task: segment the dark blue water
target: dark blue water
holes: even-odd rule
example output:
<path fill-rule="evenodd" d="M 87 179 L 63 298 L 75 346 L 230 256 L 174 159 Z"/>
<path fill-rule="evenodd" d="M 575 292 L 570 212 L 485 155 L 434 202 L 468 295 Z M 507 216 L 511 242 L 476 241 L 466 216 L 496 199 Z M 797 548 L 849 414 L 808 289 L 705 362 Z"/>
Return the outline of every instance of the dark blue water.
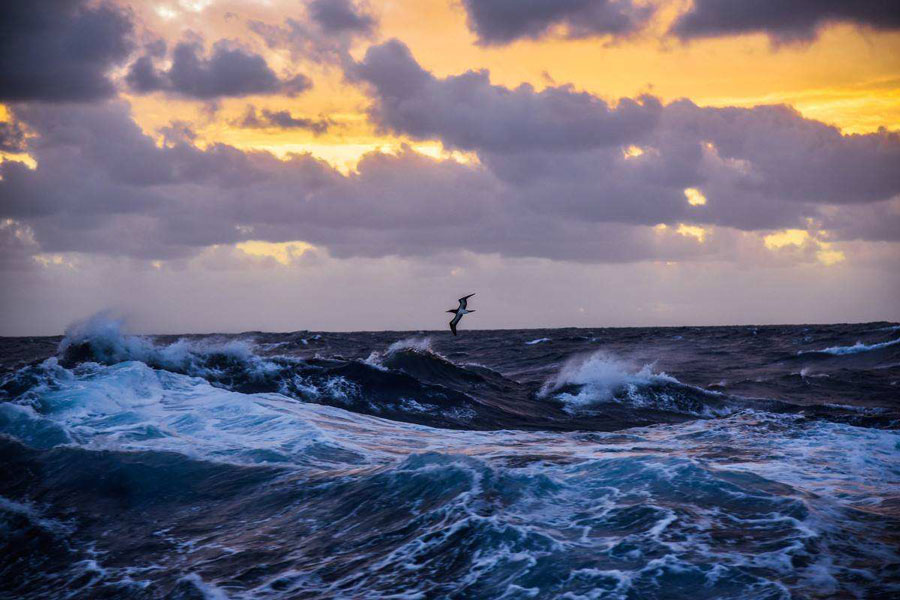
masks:
<path fill-rule="evenodd" d="M 691 598 L 895 598 L 900 594 L 900 330 L 893 324 L 698 328 L 579 329 L 402 333 L 252 333 L 236 335 L 139 337 L 123 335 L 115 322 L 96 319 L 59 338 L 0 338 L 0 598 Z"/>

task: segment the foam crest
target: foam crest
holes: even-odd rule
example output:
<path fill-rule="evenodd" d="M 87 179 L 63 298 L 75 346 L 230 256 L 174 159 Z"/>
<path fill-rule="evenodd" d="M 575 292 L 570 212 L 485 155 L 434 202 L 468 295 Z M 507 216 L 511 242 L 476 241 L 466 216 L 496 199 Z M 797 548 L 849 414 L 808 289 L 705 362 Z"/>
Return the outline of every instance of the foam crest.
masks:
<path fill-rule="evenodd" d="M 382 371 L 388 370 L 383 364 L 384 359 L 389 358 L 393 355 L 406 351 L 437 355 L 431 347 L 431 337 L 417 337 L 413 336 L 399 340 L 389 345 L 385 351 L 373 350 L 363 362 L 368 365 Z"/>
<path fill-rule="evenodd" d="M 578 394 L 563 393 L 564 401 L 577 405 L 591 404 L 612 401 L 621 392 L 626 389 L 658 383 L 679 383 L 678 380 L 663 373 L 654 372 L 652 364 L 645 364 L 639 368 L 603 351 L 573 358 L 565 363 L 554 378 L 547 382 L 540 391 L 540 395 L 545 397 L 553 393 L 575 386 L 581 389 Z"/>
<path fill-rule="evenodd" d="M 431 343 L 432 341 L 431 337 L 408 337 L 393 343 L 388 347 L 387 352 L 389 354 L 401 351 L 408 350 L 423 352 L 434 353 Z"/>
<path fill-rule="evenodd" d="M 282 465 L 277 479 L 266 477 L 259 487 L 243 477 L 255 469 L 213 470 L 191 466 L 174 485 L 193 502 L 204 502 L 205 531 L 193 511 L 184 510 L 164 526 L 183 552 L 164 546 L 152 560 L 165 561 L 177 554 L 180 564 L 210 564 L 211 540 L 225 539 L 239 551 L 216 555 L 217 570 L 203 568 L 204 578 L 180 575 L 185 593 L 214 595 L 247 566 L 242 557 L 262 549 L 291 559 L 261 566 L 267 577 L 236 597 L 295 595 L 305 591 L 325 597 L 387 596 L 401 588 L 426 598 L 442 594 L 432 577 L 416 577 L 413 590 L 402 576 L 412 564 L 419 573 L 435 573 L 492 597 L 502 597 L 508 581 L 529 582 L 548 598 L 583 589 L 648 597 L 660 589 L 724 597 L 779 597 L 777 580 L 790 580 L 791 592 L 803 597 L 821 588 L 820 572 L 836 574 L 832 595 L 845 595 L 847 574 L 863 565 L 870 580 L 889 577 L 897 552 L 883 537 L 899 492 L 895 455 L 900 434 L 749 411 L 723 419 L 633 429 L 616 433 L 564 433 L 509 431 L 452 431 L 389 421 L 335 408 L 297 402 L 278 394 L 241 394 L 214 387 L 203 380 L 128 361 L 78 370 L 41 392 L 29 408 L 35 421 L 55 422 L 71 436 L 55 454 L 60 461 L 71 444 L 86 449 L 65 466 L 76 470 L 95 460 L 106 466 L 110 450 L 173 452 L 215 463 Z M 559 386 L 594 385 L 600 390 L 632 385 L 642 389 L 675 381 L 647 365 L 639 369 L 611 356 L 591 355 L 566 366 L 557 377 Z M 119 470 L 138 468 L 126 481 L 134 487 L 176 474 L 180 464 L 169 459 L 157 464 L 146 456 L 117 462 Z M 319 551 L 337 539 L 357 550 L 350 558 L 371 566 L 322 582 L 343 557 Z M 149 523 L 142 506 L 114 514 L 132 532 Z M 0 510 L 30 520 L 47 517 L 15 497 Z M 78 486 L 84 505 L 94 510 L 93 495 L 108 489 L 89 481 Z M 848 538 L 870 540 L 845 553 L 840 549 Z M 98 542 L 113 545 L 119 536 L 109 535 Z M 27 443 L 32 438 L 0 428 Z M 170 493 L 160 501 L 176 503 L 178 496 Z"/>
<path fill-rule="evenodd" d="M 141 336 L 125 335 L 124 330 L 124 319 L 114 318 L 109 312 L 102 312 L 84 320 L 72 324 L 66 330 L 64 339 L 60 342 L 58 353 L 62 355 L 89 352 L 92 357 L 99 362 L 109 363 L 120 362 L 127 360 L 141 360 L 145 362 L 154 351 L 153 343 Z"/>
<path fill-rule="evenodd" d="M 56 389 L 48 388 L 37 394 L 25 405 L 10 403 L 0 405 L 0 432 L 11 434 L 35 447 L 49 447 L 70 442 L 91 449 L 172 451 L 198 458 L 241 464 L 274 463 L 304 464 L 315 453 L 329 446 L 335 456 L 356 456 L 351 452 L 340 452 L 341 444 L 331 444 L 306 417 L 305 405 L 278 394 L 243 394 L 214 387 L 203 379 L 150 368 L 140 361 L 126 361 L 91 372 L 77 373 Z"/>
<path fill-rule="evenodd" d="M 124 320 L 113 318 L 107 313 L 101 313 L 67 328 L 65 337 L 60 343 L 57 355 L 70 361 L 94 361 L 109 365 L 127 361 L 139 361 L 149 366 L 199 376 L 217 375 L 229 366 L 238 366 L 246 371 L 247 376 L 258 377 L 281 370 L 280 366 L 255 354 L 251 342 L 233 339 L 221 342 L 206 340 L 191 340 L 183 338 L 166 345 L 156 345 L 151 338 L 124 333 Z"/>
<path fill-rule="evenodd" d="M 838 346 L 826 348 L 817 352 L 835 355 L 845 355 L 854 354 L 876 350 L 900 344 L 900 338 L 888 341 L 872 344 L 865 344 L 860 341 L 851 346 Z"/>
<path fill-rule="evenodd" d="M 654 369 L 654 364 L 645 364 L 639 367 L 604 352 L 600 351 L 589 355 L 576 357 L 564 364 L 556 376 L 544 384 L 537 396 L 544 398 L 551 397 L 563 404 L 563 410 L 572 415 L 610 414 L 627 410 L 634 414 L 659 414 L 676 415 L 680 418 L 710 418 L 732 414 L 738 407 L 722 394 L 682 383 L 677 379 Z"/>

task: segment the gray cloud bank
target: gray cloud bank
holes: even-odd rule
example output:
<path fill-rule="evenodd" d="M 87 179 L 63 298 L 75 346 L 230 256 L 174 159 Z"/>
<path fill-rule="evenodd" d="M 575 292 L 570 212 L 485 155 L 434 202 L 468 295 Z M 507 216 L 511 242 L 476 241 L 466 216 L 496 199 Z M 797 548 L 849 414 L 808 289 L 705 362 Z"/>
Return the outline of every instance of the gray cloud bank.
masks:
<path fill-rule="evenodd" d="M 0 102 L 43 101 L 51 102 L 95 100 L 112 96 L 116 90 L 107 73 L 127 58 L 133 48 L 132 33 L 133 27 L 128 14 L 112 4 L 88 2 L 84 0 L 4 0 L 0 5 Z"/>
<path fill-rule="evenodd" d="M 492 84 L 486 71 L 439 78 L 422 69 L 401 43 L 390 42 L 371 48 L 354 73 L 373 95 L 372 118 L 384 129 L 422 139 L 438 139 L 451 148 L 474 152 L 479 161 L 467 164 L 425 157 L 407 149 L 397 155 L 373 153 L 363 158 L 354 174 L 345 175 L 310 155 L 298 154 L 281 161 L 267 152 L 242 151 L 224 144 L 195 147 L 190 132 L 173 125 L 161 147 L 139 129 L 123 101 L 89 105 L 17 105 L 13 115 L 34 133 L 25 143 L 39 165 L 35 171 L 11 160 L 0 165 L 0 216 L 28 228 L 27 235 L 6 231 L 21 242 L 30 236 L 44 253 L 81 252 L 159 259 L 187 257 L 210 245 L 253 239 L 273 241 L 306 240 L 338 257 L 425 256 L 458 251 L 593 262 L 719 258 L 736 259 L 744 252 L 739 231 L 807 227 L 811 219 L 837 239 L 896 240 L 900 186 L 900 137 L 890 132 L 851 136 L 783 107 L 704 109 L 684 100 L 667 105 L 648 97 L 611 104 L 564 86 L 538 92 L 528 87 L 509 89 Z M 704 241 L 653 226 L 660 224 L 722 225 Z M 707 198 L 706 205 L 690 206 L 683 193 L 686 187 L 698 187 Z M 631 145 L 643 154 L 624 153 Z"/>
<path fill-rule="evenodd" d="M 311 19 L 325 32 L 335 34 L 350 32 L 356 34 L 369 34 L 373 32 L 377 24 L 376 19 L 349 0 L 312 0 L 308 6 Z"/>
<path fill-rule="evenodd" d="M 378 30 L 378 20 L 360 4 L 345 0 L 315 0 L 306 4 L 307 18 L 287 18 L 283 25 L 274 25 L 253 19 L 247 23 L 249 29 L 258 36 L 271 48 L 288 50 L 295 59 L 312 61 L 323 65 L 347 68 L 354 63 L 349 51 L 354 42 L 360 39 L 372 39 Z"/>
<path fill-rule="evenodd" d="M 404 44 L 394 40 L 370 47 L 361 61 L 346 65 L 348 78 L 365 87 L 371 98 L 370 117 L 380 129 L 472 153 L 478 160 L 468 163 L 428 158 L 407 149 L 396 155 L 372 153 L 364 157 L 353 174 L 346 175 L 310 155 L 296 154 L 283 161 L 266 152 L 242 150 L 220 143 L 198 148 L 189 127 L 176 123 L 166 129 L 161 147 L 139 129 L 124 102 L 109 101 L 86 104 L 25 103 L 13 105 L 13 119 L 1 129 L 6 147 L 27 150 L 39 163 L 35 171 L 14 160 L 0 164 L 0 219 L 12 219 L 3 232 L 12 257 L 35 252 L 78 252 L 168 260 L 192 255 L 209 246 L 255 239 L 275 242 L 303 240 L 327 249 L 335 257 L 427 256 L 457 251 L 590 262 L 618 262 L 722 257 L 732 260 L 746 252 L 739 232 L 795 228 L 828 229 L 832 240 L 897 241 L 900 229 L 900 135 L 888 131 L 852 136 L 782 106 L 703 108 L 684 100 L 665 105 L 651 95 L 612 103 L 569 86 L 509 88 L 493 84 L 486 70 L 439 78 L 421 67 Z M 286 86 L 259 56 L 223 41 L 205 58 L 199 41 L 187 41 L 174 48 L 172 67 L 165 71 L 133 64 L 129 83 L 145 91 L 162 89 L 200 98 L 273 92 Z M 246 127 L 324 129 L 328 123 L 250 107 L 239 124 Z M 350 4 L 323 3 L 338 10 L 316 27 L 359 29 L 341 11 Z M 702 240 L 676 231 L 680 224 L 720 227 Z M 697 188 L 706 198 L 705 204 L 691 205 L 684 189 Z"/>
<path fill-rule="evenodd" d="M 763 106 L 752 108 L 701 108 L 685 100 L 662 106 L 655 98 L 623 99 L 614 108 L 600 99 L 564 86 L 537 92 L 525 85 L 514 90 L 491 84 L 487 72 L 472 72 L 440 79 L 421 69 L 402 42 L 390 41 L 370 49 L 356 71 L 359 77 L 370 84 L 374 100 L 370 116 L 383 129 L 423 139 L 438 138 L 451 148 L 475 151 L 492 174 L 515 190 L 522 203 L 534 211 L 560 213 L 591 221 L 612 221 L 648 224 L 681 220 L 751 229 L 802 226 L 806 217 L 817 217 L 820 205 L 861 204 L 888 200 L 900 192 L 900 135 L 884 131 L 865 135 L 843 135 L 836 128 L 805 118 L 786 106 Z M 704 206 L 689 206 L 682 192 L 687 187 L 701 188 L 710 201 Z M 639 146 L 645 154 L 627 159 L 621 149 L 627 144 Z"/>
<path fill-rule="evenodd" d="M 694 0 L 692 7 L 676 21 L 672 28 L 672 32 L 683 39 L 737 35 L 749 33 L 766 33 L 776 42 L 812 41 L 824 25 L 832 23 L 847 23 L 879 30 L 900 30 L 900 4 L 889 0 L 790 0 L 756 0 L 749 2 L 742 0 Z"/>
<path fill-rule="evenodd" d="M 545 36 L 555 28 L 561 28 L 564 37 L 575 38 L 610 35 L 619 36 L 630 34 L 644 26 L 654 13 L 654 6 L 623 0 L 462 0 L 470 29 L 477 34 L 479 43 L 483 45 L 502 45 L 521 39 L 537 39 Z"/>
<path fill-rule="evenodd" d="M 172 65 L 167 71 L 156 68 L 152 53 L 148 52 L 136 60 L 129 69 L 126 80 L 132 90 L 139 93 L 147 93 L 159 91 L 171 92 L 188 97 L 205 100 L 227 97 L 238 97 L 252 95 L 267 95 L 280 93 L 292 95 L 303 92 L 312 86 L 311 79 L 301 74 L 281 80 L 268 65 L 263 57 L 226 40 L 215 42 L 209 57 L 203 57 L 202 42 L 192 40 L 178 43 L 172 53 Z"/>
<path fill-rule="evenodd" d="M 288 110 L 277 110 L 263 109 L 259 111 L 252 105 L 247 107 L 242 117 L 232 124 L 238 127 L 252 129 L 301 129 L 310 131 L 317 135 L 325 133 L 331 125 L 330 121 L 323 119 L 312 119 L 293 116 Z"/>
<path fill-rule="evenodd" d="M 684 40 L 758 33 L 765 33 L 776 43 L 813 41 L 823 26 L 835 23 L 845 23 L 876 30 L 900 30 L 900 6 L 890 0 L 694 0 L 687 10 L 677 17 L 668 33 Z M 654 17 L 658 3 L 646 3 L 629 0 L 462 0 L 469 28 L 477 37 L 480 45 L 503 45 L 524 39 L 536 40 L 556 34 L 565 38 L 602 37 L 620 38 L 644 29 Z"/>

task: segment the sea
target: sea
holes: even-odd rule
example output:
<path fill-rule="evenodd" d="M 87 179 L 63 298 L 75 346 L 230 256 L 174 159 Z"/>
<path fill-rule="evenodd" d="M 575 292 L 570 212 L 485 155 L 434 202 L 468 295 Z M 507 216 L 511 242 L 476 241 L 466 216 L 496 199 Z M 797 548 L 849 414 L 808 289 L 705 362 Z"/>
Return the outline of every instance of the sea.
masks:
<path fill-rule="evenodd" d="M 0 338 L 0 598 L 7 599 L 534 599 L 677 599 L 900 598 L 900 326 L 893 323 L 704 327 L 479 330 L 402 332 L 296 332 L 192 335 L 129 335 L 119 321 L 100 316 L 71 327 L 64 337 Z"/>

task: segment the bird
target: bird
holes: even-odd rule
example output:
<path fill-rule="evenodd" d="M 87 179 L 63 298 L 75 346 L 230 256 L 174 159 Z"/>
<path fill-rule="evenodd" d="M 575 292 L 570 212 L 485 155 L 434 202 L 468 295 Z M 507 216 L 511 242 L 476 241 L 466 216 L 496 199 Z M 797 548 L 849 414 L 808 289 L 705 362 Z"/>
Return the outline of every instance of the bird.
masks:
<path fill-rule="evenodd" d="M 449 325 L 453 335 L 457 335 L 457 325 L 463 315 L 476 311 L 474 310 L 467 310 L 467 303 L 469 298 L 476 294 L 472 293 L 459 299 L 459 305 L 457 309 L 452 309 L 445 311 L 447 312 L 455 314 L 454 318 L 450 321 Z"/>

